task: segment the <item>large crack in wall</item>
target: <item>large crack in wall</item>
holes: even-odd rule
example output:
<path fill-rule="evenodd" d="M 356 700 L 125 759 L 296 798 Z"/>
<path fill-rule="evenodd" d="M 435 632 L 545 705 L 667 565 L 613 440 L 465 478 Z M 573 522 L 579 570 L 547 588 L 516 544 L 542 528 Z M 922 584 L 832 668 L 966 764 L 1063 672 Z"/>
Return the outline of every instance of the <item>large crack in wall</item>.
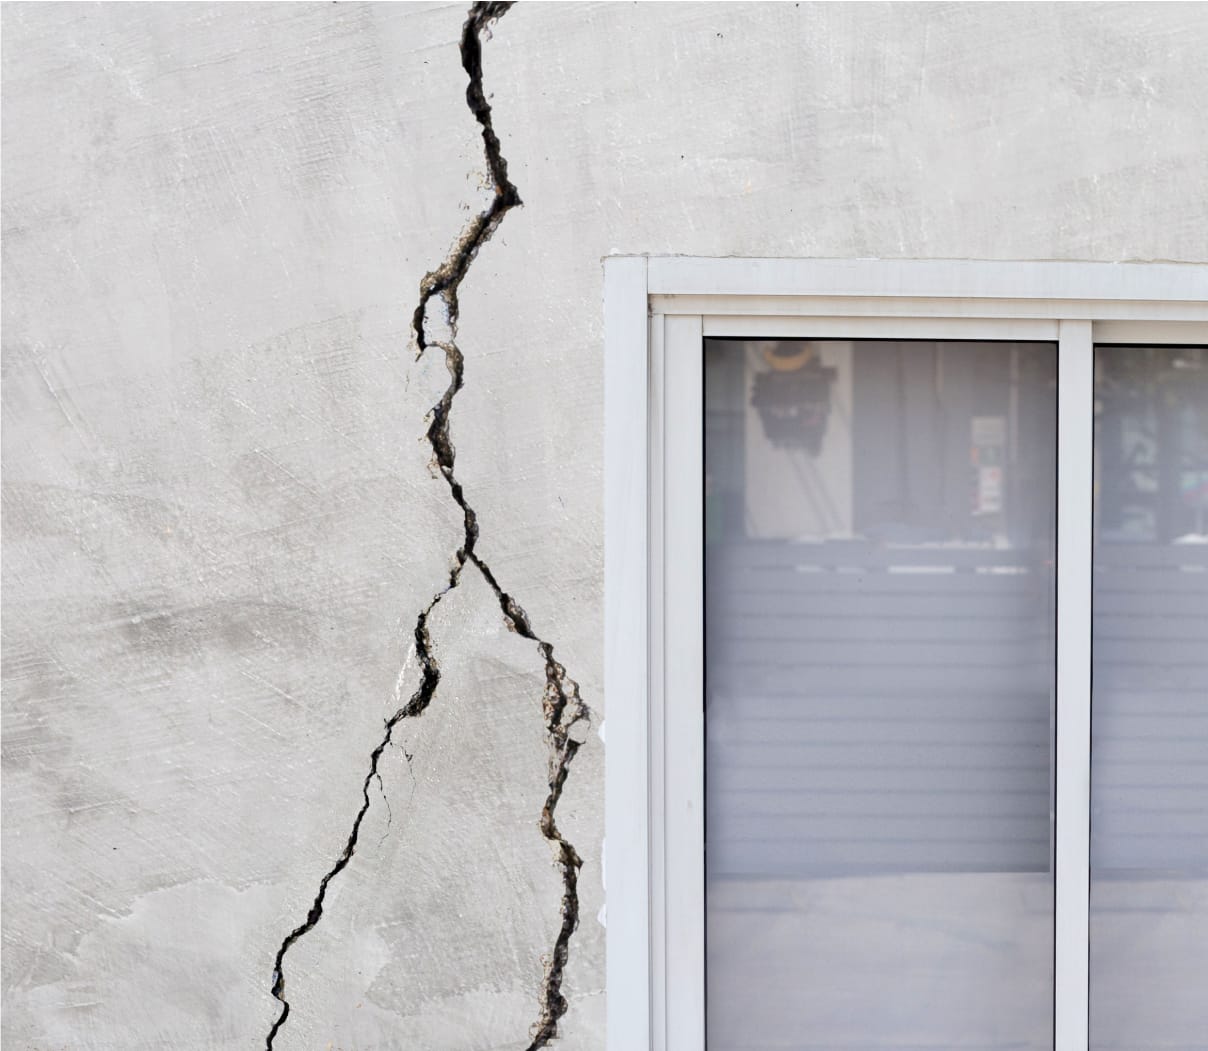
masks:
<path fill-rule="evenodd" d="M 272 1051 L 276 1036 L 289 1017 L 291 1006 L 286 998 L 285 959 L 291 948 L 321 921 L 328 885 L 346 868 L 355 854 L 362 824 L 370 806 L 370 785 L 379 775 L 379 763 L 400 721 L 422 715 L 434 698 L 441 676 L 427 624 L 437 605 L 458 586 L 467 563 L 477 569 L 495 595 L 508 629 L 536 644 L 544 665 L 546 679 L 542 707 L 548 754 L 548 793 L 539 820 L 540 831 L 552 848 L 563 880 L 559 927 L 551 953 L 545 959 L 537 1018 L 530 1030 L 529 1051 L 547 1047 L 558 1034 L 558 1023 L 569 1007 L 562 990 L 570 940 L 579 922 L 578 875 L 582 862 L 573 845 L 558 831 L 555 816 L 570 766 L 583 740 L 571 732 L 591 718 L 577 683 L 555 657 L 553 645 L 536 634 L 524 609 L 499 583 L 486 561 L 476 552 L 479 535 L 478 519 L 455 475 L 455 449 L 449 432 L 453 401 L 464 384 L 464 357 L 456 342 L 460 285 L 480 249 L 492 236 L 509 210 L 523 202 L 509 177 L 482 83 L 481 34 L 513 5 L 508 2 L 474 3 L 463 26 L 460 42 L 461 62 L 468 76 L 467 103 L 481 129 L 492 194 L 490 205 L 470 222 L 444 261 L 422 279 L 412 325 L 418 360 L 430 346 L 442 349 L 451 381 L 430 413 L 426 435 L 433 452 L 433 460 L 463 514 L 464 535 L 444 584 L 418 615 L 413 634 L 422 679 L 409 700 L 385 721 L 384 734 L 371 753 L 368 771 L 362 784 L 362 801 L 340 855 L 322 878 L 305 920 L 285 937 L 275 957 L 271 994 L 283 1005 L 266 1038 L 266 1051 Z M 443 333 L 429 335 L 429 306 L 434 298 L 444 308 Z"/>

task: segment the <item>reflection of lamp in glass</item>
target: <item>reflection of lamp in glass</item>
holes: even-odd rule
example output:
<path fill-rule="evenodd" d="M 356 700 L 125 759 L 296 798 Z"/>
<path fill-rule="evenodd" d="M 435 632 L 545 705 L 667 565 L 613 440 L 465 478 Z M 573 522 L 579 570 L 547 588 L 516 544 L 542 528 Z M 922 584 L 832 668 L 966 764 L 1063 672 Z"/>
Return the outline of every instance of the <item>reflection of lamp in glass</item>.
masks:
<path fill-rule="evenodd" d="M 774 342 L 762 350 L 762 359 L 770 368 L 755 374 L 750 404 L 759 412 L 765 435 L 772 445 L 782 448 L 801 448 L 815 456 L 820 452 L 830 412 L 830 392 L 838 371 L 834 368 L 823 365 L 809 344 Z"/>

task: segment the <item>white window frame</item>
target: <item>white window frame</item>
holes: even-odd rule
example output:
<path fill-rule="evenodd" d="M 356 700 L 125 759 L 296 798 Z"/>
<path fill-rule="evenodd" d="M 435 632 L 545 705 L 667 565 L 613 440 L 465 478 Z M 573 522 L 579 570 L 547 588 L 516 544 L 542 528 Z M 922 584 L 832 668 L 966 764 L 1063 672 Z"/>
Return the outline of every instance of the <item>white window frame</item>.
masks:
<path fill-rule="evenodd" d="M 611 1051 L 705 1051 L 703 795 L 703 341 L 705 337 L 1045 340 L 1058 343 L 1057 644 L 1054 1047 L 1059 1051 L 1087 1051 L 1090 777 L 1093 352 L 1096 343 L 1208 344 L 1208 266 L 1195 264 L 745 259 L 621 256 L 604 261 L 606 466 L 605 553 L 607 1048 Z"/>

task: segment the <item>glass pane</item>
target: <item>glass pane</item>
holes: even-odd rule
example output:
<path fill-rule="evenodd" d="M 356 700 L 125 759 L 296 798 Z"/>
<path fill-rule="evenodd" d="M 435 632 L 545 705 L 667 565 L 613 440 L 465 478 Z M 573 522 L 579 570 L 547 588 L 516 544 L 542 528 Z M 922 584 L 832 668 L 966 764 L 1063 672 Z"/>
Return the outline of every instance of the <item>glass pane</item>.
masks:
<path fill-rule="evenodd" d="M 706 655 L 707 1021 L 709 1051 L 762 1049 L 1051 1048 L 1053 996 L 1052 763 L 1054 654 L 1055 346 L 1051 344 L 706 340 Z"/>
<path fill-rule="evenodd" d="M 1094 551 L 1091 875 L 1091 1047 L 1097 1049 L 1201 1049 L 1208 1046 L 1208 348 L 1099 347 L 1096 351 L 1096 514 Z"/>

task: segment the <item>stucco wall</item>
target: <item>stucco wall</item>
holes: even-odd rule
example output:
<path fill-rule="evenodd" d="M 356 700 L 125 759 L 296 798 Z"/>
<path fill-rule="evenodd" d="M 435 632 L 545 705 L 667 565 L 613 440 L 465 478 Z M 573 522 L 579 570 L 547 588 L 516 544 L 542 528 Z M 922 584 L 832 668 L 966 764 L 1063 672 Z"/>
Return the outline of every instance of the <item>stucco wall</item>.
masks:
<path fill-rule="evenodd" d="M 369 805 L 352 862 L 330 884 L 322 920 L 288 951 L 289 1016 L 276 1048 L 526 1048 L 547 963 L 562 920 L 563 874 L 537 823 L 548 796 L 544 661 L 535 644 L 506 628 L 495 593 L 470 566 L 427 623 L 443 679 L 422 717 L 400 721 L 373 780 L 365 781 L 384 723 L 419 686 L 415 619 L 445 584 L 465 527 L 446 480 L 432 469 L 425 416 L 450 383 L 441 352 L 414 359 L 410 326 L 421 283 L 492 195 L 458 50 L 462 5 L 6 5 L 3 24 L 4 306 L 4 1042 L 14 1048 L 259 1048 L 282 1006 L 271 994 L 275 956 L 344 848 L 367 786 Z M 580 686 L 594 717 L 558 807 L 558 826 L 582 857 L 580 917 L 565 975 L 564 1046 L 603 1047 L 602 808 L 602 257 L 611 253 L 1208 261 L 1208 8 L 1202 5 L 518 5 L 484 39 L 485 87 L 521 207 L 508 212 L 461 284 L 459 344 L 467 372 L 451 416 L 457 478 L 478 515 L 479 552 Z"/>

